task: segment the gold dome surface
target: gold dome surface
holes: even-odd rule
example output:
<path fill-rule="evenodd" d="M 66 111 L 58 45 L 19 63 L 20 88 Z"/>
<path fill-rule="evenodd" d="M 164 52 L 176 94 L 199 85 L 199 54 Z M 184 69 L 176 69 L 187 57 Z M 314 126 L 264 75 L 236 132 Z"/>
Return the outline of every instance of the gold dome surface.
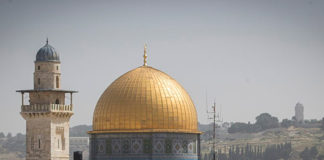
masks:
<path fill-rule="evenodd" d="M 189 95 L 179 83 L 171 77 L 164 73 L 158 70 L 148 66 L 141 66 L 126 73 L 114 81 L 104 92 L 101 96 L 95 108 L 93 119 L 93 131 L 88 133 L 107 133 L 130 132 L 172 132 L 195 133 L 200 133 L 198 130 L 197 115 L 195 107 Z"/>

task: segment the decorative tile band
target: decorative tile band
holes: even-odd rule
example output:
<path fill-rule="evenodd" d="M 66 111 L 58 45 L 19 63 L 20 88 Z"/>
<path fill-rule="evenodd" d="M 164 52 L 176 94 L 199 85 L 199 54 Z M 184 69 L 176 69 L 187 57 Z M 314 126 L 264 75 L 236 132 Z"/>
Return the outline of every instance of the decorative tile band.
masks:
<path fill-rule="evenodd" d="M 200 141 L 199 138 L 199 134 L 177 133 L 107 133 L 103 134 L 91 134 L 90 139 L 90 160 L 99 160 L 103 159 L 107 160 L 126 160 L 130 159 L 147 160 L 174 160 L 198 160 L 200 151 L 199 150 Z"/>

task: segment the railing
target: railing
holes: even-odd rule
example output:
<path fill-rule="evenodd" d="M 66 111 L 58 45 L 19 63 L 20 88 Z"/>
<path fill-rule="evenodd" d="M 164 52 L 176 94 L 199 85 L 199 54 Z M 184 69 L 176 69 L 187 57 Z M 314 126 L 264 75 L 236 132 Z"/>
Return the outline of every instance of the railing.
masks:
<path fill-rule="evenodd" d="M 73 106 L 71 105 L 52 104 L 35 104 L 33 105 L 22 105 L 21 107 L 21 111 L 24 112 L 60 112 L 58 111 L 72 112 Z"/>

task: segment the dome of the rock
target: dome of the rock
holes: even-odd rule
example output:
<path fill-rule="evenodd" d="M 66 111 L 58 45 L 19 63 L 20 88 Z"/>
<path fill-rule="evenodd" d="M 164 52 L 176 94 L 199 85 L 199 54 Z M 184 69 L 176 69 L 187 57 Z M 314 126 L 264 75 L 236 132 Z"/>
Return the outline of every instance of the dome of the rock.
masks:
<path fill-rule="evenodd" d="M 93 132 L 173 132 L 196 133 L 198 132 L 197 123 L 197 116 L 195 107 L 189 95 L 177 81 L 163 72 L 148 66 L 141 66 L 126 73 L 114 81 L 104 92 L 101 96 L 95 108 L 93 119 Z"/>
<path fill-rule="evenodd" d="M 88 132 L 90 136 L 90 160 L 97 160 L 160 160 L 198 160 L 200 157 L 200 133 L 198 129 L 197 113 L 194 104 L 189 95 L 181 85 L 174 79 L 165 73 L 152 67 L 147 66 L 146 47 L 144 50 L 144 65 L 134 69 L 124 74 L 111 83 L 101 96 L 98 101 L 93 114 L 93 130 Z"/>

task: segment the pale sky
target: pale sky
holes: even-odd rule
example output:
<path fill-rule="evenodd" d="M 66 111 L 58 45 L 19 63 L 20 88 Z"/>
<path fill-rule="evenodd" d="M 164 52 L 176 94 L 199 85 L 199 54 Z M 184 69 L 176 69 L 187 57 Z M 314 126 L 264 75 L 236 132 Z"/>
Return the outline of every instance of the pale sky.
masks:
<path fill-rule="evenodd" d="M 224 121 L 254 122 L 255 117 L 261 113 L 267 112 L 279 118 L 291 118 L 294 114 L 294 106 L 299 100 L 305 107 L 305 119 L 319 119 L 324 117 L 324 0 L 253 0 L 191 1 L 187 0 L 179 1 L 121 1 L 39 0 L 0 0 L 0 54 L 1 92 L 0 132 L 25 133 L 25 121 L 20 115 L 21 95 L 14 90 L 23 89 L 31 89 L 33 85 L 34 62 L 38 49 L 44 45 L 47 36 L 50 44 L 60 53 L 62 74 L 62 88 L 79 90 L 74 97 L 74 114 L 70 121 L 71 126 L 82 124 L 91 124 L 93 112 L 98 99 L 111 82 L 126 72 L 143 64 L 143 44 L 148 43 L 148 64 L 170 75 L 183 85 L 192 98 L 196 106 L 200 123 L 208 123 L 206 112 L 206 89 L 208 94 L 208 105 L 212 104 L 215 98 L 218 107 L 222 106 Z"/>

